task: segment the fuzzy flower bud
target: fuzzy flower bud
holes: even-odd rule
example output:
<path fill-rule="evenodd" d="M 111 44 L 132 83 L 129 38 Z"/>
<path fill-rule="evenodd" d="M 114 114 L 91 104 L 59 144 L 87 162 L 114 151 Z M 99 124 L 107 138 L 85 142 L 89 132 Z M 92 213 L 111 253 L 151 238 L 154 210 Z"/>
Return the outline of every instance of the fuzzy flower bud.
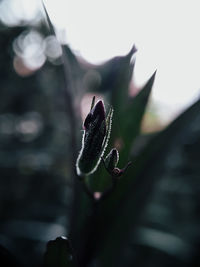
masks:
<path fill-rule="evenodd" d="M 105 168 L 112 177 L 119 177 L 124 174 L 124 173 L 130 165 L 132 163 L 130 162 L 129 161 L 123 169 L 118 168 L 117 166 L 119 159 L 119 154 L 116 148 L 113 148 L 110 152 L 106 157 L 104 160 L 102 157 L 102 161 L 103 163 Z"/>
<path fill-rule="evenodd" d="M 116 148 L 113 148 L 110 152 L 106 157 L 105 162 L 106 168 L 111 171 L 113 171 L 114 167 L 115 169 L 117 165 L 119 160 L 119 154 Z"/>
<path fill-rule="evenodd" d="M 91 109 L 84 122 L 83 126 L 84 130 L 82 142 L 82 147 L 76 163 L 77 175 L 81 176 L 90 174 L 94 172 L 98 166 L 102 156 L 103 156 L 110 134 L 111 126 L 112 112 L 113 114 L 112 108 L 109 112 L 107 119 L 103 101 L 98 101 L 95 106 L 95 98 L 93 98 Z"/>

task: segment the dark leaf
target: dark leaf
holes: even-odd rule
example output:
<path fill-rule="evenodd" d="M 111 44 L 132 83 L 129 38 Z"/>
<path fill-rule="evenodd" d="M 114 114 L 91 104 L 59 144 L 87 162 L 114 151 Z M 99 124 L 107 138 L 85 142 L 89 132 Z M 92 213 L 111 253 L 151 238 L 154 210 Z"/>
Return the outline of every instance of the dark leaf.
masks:
<path fill-rule="evenodd" d="M 73 262 L 74 260 L 72 254 L 72 249 L 70 243 L 68 239 L 64 237 L 59 237 L 54 240 L 49 241 L 47 245 L 47 249 L 44 258 L 45 267 L 71 267 L 75 266 Z"/>
<path fill-rule="evenodd" d="M 122 114 L 119 119 L 120 129 L 120 138 L 122 141 L 122 149 L 120 153 L 121 162 L 124 164 L 129 156 L 132 145 L 134 142 L 135 138 L 139 135 L 140 131 L 141 124 L 148 102 L 154 81 L 156 73 L 156 71 L 147 82 L 146 84 L 138 94 L 132 99 L 131 99 L 129 104 L 127 104 L 127 107 Z"/>
<path fill-rule="evenodd" d="M 200 106 L 200 101 L 198 101 L 187 110 L 161 133 L 157 134 L 144 149 L 140 155 L 135 158 L 133 164 L 128 171 L 126 176 L 121 179 L 116 190 L 109 199 L 105 200 L 100 214 L 98 219 L 99 223 L 97 242 L 102 245 L 101 249 L 103 250 L 102 254 L 103 266 L 120 266 L 123 262 L 123 249 L 127 243 L 129 234 L 134 231 L 140 217 L 143 212 L 152 191 L 162 175 L 161 162 L 166 160 L 167 155 L 169 158 L 168 151 L 169 147 L 176 146 L 176 142 L 183 140 L 186 133 L 192 131 L 191 125 L 193 121 L 199 122 L 200 120 L 199 114 Z M 200 130 L 198 126 L 198 135 L 200 135 Z"/>

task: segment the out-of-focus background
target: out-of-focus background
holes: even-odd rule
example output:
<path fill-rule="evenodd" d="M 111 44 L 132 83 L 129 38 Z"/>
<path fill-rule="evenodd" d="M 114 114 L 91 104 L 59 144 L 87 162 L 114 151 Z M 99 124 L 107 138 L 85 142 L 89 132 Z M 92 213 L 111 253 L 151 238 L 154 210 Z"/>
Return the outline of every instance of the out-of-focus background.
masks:
<path fill-rule="evenodd" d="M 158 0 L 147 1 L 143 0 L 108 1 L 104 0 L 100 2 L 89 0 L 84 1 L 62 0 L 57 1 L 47 0 L 45 2 L 59 34 L 64 34 L 65 39 L 78 55 L 95 64 L 101 62 L 117 55 L 125 55 L 130 49 L 134 43 L 138 49 L 135 70 L 135 74 L 134 78 L 137 85 L 142 85 L 156 69 L 158 74 L 155 83 L 152 95 L 155 111 L 164 123 L 169 122 L 194 101 L 200 95 L 200 80 L 198 67 L 200 59 L 199 49 L 200 43 L 200 39 L 198 34 L 199 30 L 200 19 L 198 13 L 198 0 L 191 1 L 171 0 L 164 3 Z"/>
<path fill-rule="evenodd" d="M 121 1 L 100 1 L 102 2 L 88 0 L 84 1 L 60 0 L 56 1 L 50 0 L 43 1 L 46 5 L 52 21 L 56 27 L 57 35 L 60 41 L 68 43 L 75 53 L 91 63 L 97 64 L 117 55 L 123 55 L 127 53 L 135 42 L 138 49 L 135 70 L 135 82 L 138 86 L 144 83 L 156 68 L 159 74 L 155 82 L 154 90 L 152 95 L 155 107 L 159 117 L 166 123 L 170 121 L 195 100 L 199 95 L 199 88 L 200 80 L 198 70 L 198 66 L 200 58 L 199 51 L 200 39 L 198 35 L 200 19 L 198 15 L 198 1 L 170 1 L 163 3 L 158 0 L 144 1 L 131 0 Z M 11 0 L 1 2 L 1 21 L 11 26 L 18 24 L 20 20 L 35 20 L 38 15 L 38 9 L 41 9 L 41 0 L 36 0 L 29 2 L 22 0 Z"/>
<path fill-rule="evenodd" d="M 57 40 L 65 44 L 75 88 L 72 94 L 76 111 L 78 132 L 74 135 L 81 136 L 82 120 L 88 111 L 92 94 L 106 99 L 117 73 L 117 60 L 106 62 L 112 58 L 127 55 L 134 43 L 139 51 L 134 55 L 135 67 L 128 95 L 134 96 L 157 68 L 157 74 L 150 101 L 142 126 L 143 133 L 153 133 L 162 129 L 199 97 L 200 77 L 199 72 L 200 52 L 198 1 L 143 1 L 102 1 L 48 0 L 44 1 L 56 31 L 57 39 L 50 32 L 42 4 L 39 0 L 0 0 L 0 7 L 0 210 L 0 244 L 7 248 L 22 262 L 28 266 L 40 266 L 46 242 L 61 235 L 66 235 L 69 224 L 68 218 L 71 202 L 70 157 L 71 159 L 69 118 L 63 91 L 64 84 L 61 54 L 62 52 Z M 200 119 L 197 115 L 193 121 L 189 121 L 185 135 L 172 141 L 158 167 L 152 173 L 163 178 L 155 186 L 150 201 L 143 214 L 137 237 L 131 246 L 138 244 L 132 254 L 128 248 L 124 255 L 129 259 L 134 256 L 138 266 L 189 266 L 197 254 L 194 242 L 199 250 L 199 194 L 200 190 L 199 175 L 199 131 Z M 107 108 L 109 103 L 105 101 Z"/>

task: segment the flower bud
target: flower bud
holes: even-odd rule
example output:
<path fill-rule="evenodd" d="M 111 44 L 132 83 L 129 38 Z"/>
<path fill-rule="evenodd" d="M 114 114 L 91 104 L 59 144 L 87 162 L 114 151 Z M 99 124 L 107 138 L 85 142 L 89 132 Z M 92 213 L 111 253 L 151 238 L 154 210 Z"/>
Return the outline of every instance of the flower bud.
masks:
<path fill-rule="evenodd" d="M 119 154 L 116 148 L 113 148 L 104 160 L 102 157 L 102 161 L 103 163 L 105 168 L 112 177 L 119 177 L 124 174 L 124 173 L 130 165 L 132 163 L 130 162 L 129 161 L 123 169 L 118 168 L 117 166 L 119 159 Z"/>
<path fill-rule="evenodd" d="M 107 156 L 105 160 L 105 163 L 106 167 L 109 171 L 113 171 L 114 167 L 115 169 L 117 165 L 119 160 L 119 154 L 116 148 L 113 148 Z"/>
<path fill-rule="evenodd" d="M 103 156 L 110 134 L 111 126 L 112 112 L 112 108 L 109 112 L 107 119 L 103 101 L 98 101 L 95 106 L 95 98 L 93 98 L 91 109 L 85 120 L 83 125 L 84 131 L 82 141 L 82 147 L 76 163 L 77 175 L 81 176 L 90 174 L 94 172 L 98 166 L 102 156 Z"/>

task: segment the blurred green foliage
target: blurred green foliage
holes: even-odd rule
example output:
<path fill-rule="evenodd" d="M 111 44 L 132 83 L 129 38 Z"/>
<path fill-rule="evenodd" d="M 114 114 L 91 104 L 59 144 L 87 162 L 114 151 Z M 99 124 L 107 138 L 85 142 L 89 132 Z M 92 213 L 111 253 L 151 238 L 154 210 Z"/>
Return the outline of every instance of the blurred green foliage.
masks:
<path fill-rule="evenodd" d="M 101 267 L 112 266 L 136 266 L 140 267 L 163 266 L 200 266 L 199 250 L 200 246 L 200 232 L 199 227 L 200 215 L 200 167 L 199 163 L 200 153 L 200 101 L 196 102 L 166 128 L 152 134 L 141 133 L 142 122 L 151 93 L 155 77 L 154 73 L 136 96 L 132 97 L 129 92 L 133 76 L 135 47 L 125 56 L 116 57 L 98 66 L 92 65 L 77 57 L 67 45 L 63 45 L 62 51 L 55 38 L 53 28 L 49 28 L 45 17 L 36 25 L 25 24 L 11 27 L 0 24 L 0 127 L 0 204 L 1 209 L 0 234 L 0 260 L 9 261 L 9 266 L 19 266 L 17 261 L 26 266 L 43 266 L 43 255 L 46 250 L 45 266 L 97 266 Z M 120 153 L 119 167 L 123 166 L 131 159 L 132 164 L 127 171 L 119 180 L 114 190 L 100 202 L 94 202 L 84 190 L 83 183 L 75 176 L 75 160 L 81 145 L 82 120 L 81 115 L 81 101 L 87 93 L 101 96 L 114 110 L 111 136 L 106 154 L 115 146 Z M 95 192 L 104 191 L 110 186 L 111 180 L 101 163 L 98 170 L 87 179 L 87 185 Z M 65 240 L 57 236 L 68 235 L 72 249 Z M 46 243 L 50 240 L 55 240 L 50 242 L 46 249 Z"/>

